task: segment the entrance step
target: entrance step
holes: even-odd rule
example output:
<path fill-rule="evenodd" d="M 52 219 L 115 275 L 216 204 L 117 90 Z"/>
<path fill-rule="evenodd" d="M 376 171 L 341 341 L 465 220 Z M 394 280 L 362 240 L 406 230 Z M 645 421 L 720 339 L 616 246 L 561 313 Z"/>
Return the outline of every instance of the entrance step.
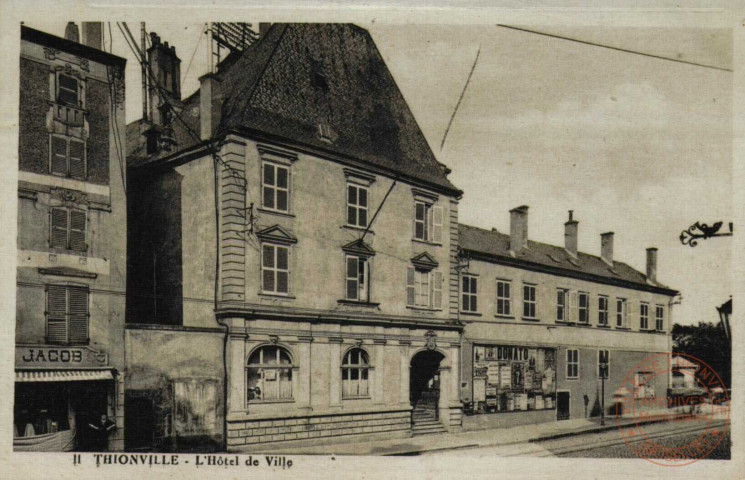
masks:
<path fill-rule="evenodd" d="M 422 425 L 416 424 L 412 425 L 412 435 L 415 436 L 433 434 L 445 433 L 446 431 L 443 425 L 439 422 L 435 422 L 434 424 Z"/>

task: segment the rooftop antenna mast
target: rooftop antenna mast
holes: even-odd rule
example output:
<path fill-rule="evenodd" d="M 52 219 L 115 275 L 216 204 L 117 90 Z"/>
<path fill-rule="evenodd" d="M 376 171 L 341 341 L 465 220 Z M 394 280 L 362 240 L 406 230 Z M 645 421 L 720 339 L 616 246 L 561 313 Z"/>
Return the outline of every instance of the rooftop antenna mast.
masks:
<path fill-rule="evenodd" d="M 142 118 L 144 121 L 148 121 L 148 94 L 147 81 L 146 46 L 146 33 L 145 22 L 140 22 L 141 32 L 141 44 L 140 49 L 142 53 L 141 71 L 142 79 Z"/>

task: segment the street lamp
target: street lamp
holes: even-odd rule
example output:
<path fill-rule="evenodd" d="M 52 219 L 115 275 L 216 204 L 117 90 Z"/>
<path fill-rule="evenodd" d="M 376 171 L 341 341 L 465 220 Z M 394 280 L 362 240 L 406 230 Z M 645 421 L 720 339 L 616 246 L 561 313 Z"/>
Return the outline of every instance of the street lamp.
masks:
<path fill-rule="evenodd" d="M 607 361 L 599 363 L 599 372 L 601 380 L 601 426 L 605 426 L 605 410 L 604 389 L 605 381 L 608 376 L 608 365 Z"/>

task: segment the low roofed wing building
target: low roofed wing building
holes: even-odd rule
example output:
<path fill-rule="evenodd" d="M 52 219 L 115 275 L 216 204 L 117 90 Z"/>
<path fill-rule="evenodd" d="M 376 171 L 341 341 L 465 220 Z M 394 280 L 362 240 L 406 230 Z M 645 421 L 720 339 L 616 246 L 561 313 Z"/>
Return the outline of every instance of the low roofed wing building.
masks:
<path fill-rule="evenodd" d="M 152 64 L 155 92 L 148 117 L 128 127 L 129 244 L 128 367 L 132 379 L 127 392 L 128 404 L 149 409 L 150 426 L 139 420 L 130 439 L 146 443 L 147 430 L 155 430 L 156 448 L 175 447 L 191 441 L 224 443 L 230 451 L 270 442 L 305 441 L 342 441 L 346 438 L 409 436 L 413 431 L 459 430 L 462 410 L 459 395 L 460 329 L 457 319 L 457 207 L 461 193 L 447 178 L 448 169 L 438 163 L 367 30 L 348 24 L 275 24 L 241 54 L 230 54 L 213 73 L 202 76 L 200 90 L 182 100 L 178 98 L 177 53 L 154 36 L 150 53 L 172 58 Z M 173 420 L 171 429 L 164 426 L 169 415 Z"/>
<path fill-rule="evenodd" d="M 472 415 L 465 417 L 463 428 L 480 428 L 599 416 L 604 407 L 606 416 L 615 414 L 617 403 L 632 402 L 640 409 L 664 406 L 669 384 L 667 375 L 656 375 L 645 366 L 645 360 L 659 354 L 668 355 L 671 347 L 672 301 L 677 292 L 659 283 L 656 278 L 657 248 L 647 249 L 647 270 L 645 274 L 613 258 L 613 232 L 601 234 L 601 257 L 577 251 L 578 223 L 571 212 L 565 227 L 565 245 L 561 247 L 532 241 L 528 237 L 528 206 L 511 209 L 510 234 L 459 225 L 459 246 L 469 262 L 460 279 L 460 317 L 464 325 L 462 397 Z M 633 391 L 623 392 L 623 383 L 634 386 Z"/>

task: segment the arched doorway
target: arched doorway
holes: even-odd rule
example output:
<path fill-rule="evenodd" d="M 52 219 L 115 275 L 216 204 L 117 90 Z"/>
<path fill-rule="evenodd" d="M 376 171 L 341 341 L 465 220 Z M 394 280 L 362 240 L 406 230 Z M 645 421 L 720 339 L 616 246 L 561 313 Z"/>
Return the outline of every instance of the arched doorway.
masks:
<path fill-rule="evenodd" d="M 445 358 L 443 354 L 434 350 L 427 350 L 418 353 L 411 359 L 410 374 L 410 399 L 415 415 L 425 415 L 434 419 L 438 419 L 439 410 L 440 388 L 440 365 L 443 359 Z"/>

